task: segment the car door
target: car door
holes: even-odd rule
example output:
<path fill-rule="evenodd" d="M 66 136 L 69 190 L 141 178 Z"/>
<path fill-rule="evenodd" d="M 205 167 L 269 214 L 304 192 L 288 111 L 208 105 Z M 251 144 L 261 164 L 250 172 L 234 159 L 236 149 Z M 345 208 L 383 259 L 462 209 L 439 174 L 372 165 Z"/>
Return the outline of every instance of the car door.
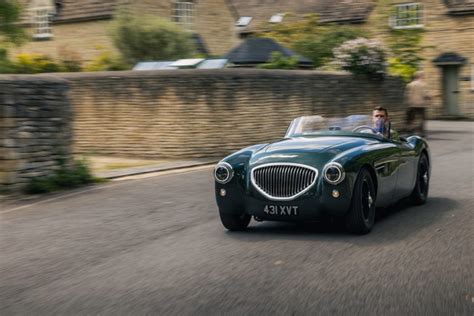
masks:
<path fill-rule="evenodd" d="M 399 159 L 400 163 L 397 180 L 396 191 L 395 195 L 396 199 L 400 199 L 409 196 L 413 190 L 415 183 L 416 179 L 417 165 L 417 158 L 416 152 L 414 147 L 405 141 L 399 141 L 398 144 L 400 156 Z"/>
<path fill-rule="evenodd" d="M 378 188 L 376 203 L 377 207 L 385 207 L 392 203 L 396 197 L 395 195 L 400 164 L 400 149 L 398 145 L 392 142 L 387 142 L 377 146 L 377 157 L 374 161 L 374 167 L 376 172 Z"/>

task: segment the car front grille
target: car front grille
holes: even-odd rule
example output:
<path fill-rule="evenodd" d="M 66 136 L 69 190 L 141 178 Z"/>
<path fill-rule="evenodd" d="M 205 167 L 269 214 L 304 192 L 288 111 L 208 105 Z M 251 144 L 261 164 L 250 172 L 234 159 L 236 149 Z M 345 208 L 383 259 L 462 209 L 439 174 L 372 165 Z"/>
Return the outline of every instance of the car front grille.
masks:
<path fill-rule="evenodd" d="M 275 200 L 292 200 L 308 190 L 315 184 L 318 174 L 318 170 L 308 166 L 290 163 L 283 163 L 279 164 L 267 164 L 256 167 L 252 170 L 251 180 L 253 185 L 261 194 L 270 199 Z"/>

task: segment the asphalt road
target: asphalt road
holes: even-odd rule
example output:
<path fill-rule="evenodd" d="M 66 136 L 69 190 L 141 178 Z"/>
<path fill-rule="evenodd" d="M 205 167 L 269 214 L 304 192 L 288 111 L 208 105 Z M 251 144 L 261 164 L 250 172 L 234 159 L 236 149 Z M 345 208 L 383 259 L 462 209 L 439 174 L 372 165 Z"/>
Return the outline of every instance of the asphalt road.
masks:
<path fill-rule="evenodd" d="M 252 223 L 248 233 L 227 233 L 220 224 L 213 196 L 213 183 L 210 169 L 117 182 L 60 195 L 54 199 L 0 205 L 0 315 L 22 314 L 37 315 L 107 314 L 202 315 L 230 314 L 237 315 L 334 315 L 474 315 L 474 271 L 473 123 L 430 122 L 430 141 L 433 158 L 433 169 L 429 202 L 425 206 L 413 207 L 401 203 L 378 221 L 371 234 L 363 236 L 348 235 L 336 225 L 315 224 L 302 227 L 283 223 Z"/>

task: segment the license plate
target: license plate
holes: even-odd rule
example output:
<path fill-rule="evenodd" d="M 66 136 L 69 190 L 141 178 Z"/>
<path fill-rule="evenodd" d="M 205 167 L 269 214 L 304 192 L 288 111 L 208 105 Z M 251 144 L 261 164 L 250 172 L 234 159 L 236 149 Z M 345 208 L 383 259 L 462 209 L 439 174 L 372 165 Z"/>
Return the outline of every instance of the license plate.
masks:
<path fill-rule="evenodd" d="M 298 206 L 275 205 L 265 205 L 264 210 L 264 212 L 268 215 L 291 216 L 297 216 L 298 214 Z"/>

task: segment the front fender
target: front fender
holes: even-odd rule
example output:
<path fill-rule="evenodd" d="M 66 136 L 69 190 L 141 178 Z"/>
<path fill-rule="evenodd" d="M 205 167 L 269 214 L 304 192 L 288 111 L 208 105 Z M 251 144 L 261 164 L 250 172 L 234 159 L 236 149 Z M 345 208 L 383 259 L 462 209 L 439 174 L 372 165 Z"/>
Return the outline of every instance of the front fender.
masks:
<path fill-rule="evenodd" d="M 215 181 L 215 193 L 216 201 L 221 212 L 228 213 L 241 214 L 244 209 L 244 204 L 243 197 L 245 194 L 247 180 L 246 177 L 249 161 L 254 153 L 265 146 L 267 144 L 260 144 L 245 148 L 222 159 L 221 162 L 226 162 L 231 165 L 234 171 L 234 176 L 228 183 L 224 184 Z M 226 196 L 221 196 L 221 189 L 226 190 Z"/>

